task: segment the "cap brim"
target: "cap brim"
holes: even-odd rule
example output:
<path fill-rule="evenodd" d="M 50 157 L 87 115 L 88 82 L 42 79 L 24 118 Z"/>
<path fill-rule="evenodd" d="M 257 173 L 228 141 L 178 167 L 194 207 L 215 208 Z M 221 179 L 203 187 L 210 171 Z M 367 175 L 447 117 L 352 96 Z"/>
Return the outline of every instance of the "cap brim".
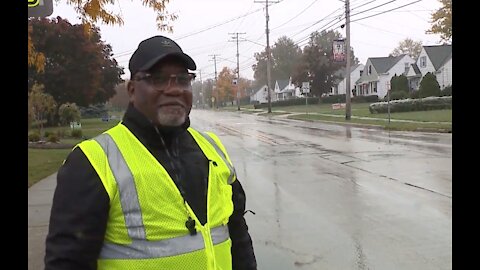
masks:
<path fill-rule="evenodd" d="M 163 59 L 168 56 L 173 56 L 178 58 L 182 60 L 187 68 L 190 70 L 196 70 L 196 65 L 194 61 L 191 57 L 184 53 L 178 52 L 174 52 L 176 53 L 168 53 L 164 54 L 152 59 L 139 69 L 138 71 L 146 71 L 153 67 L 154 65 Z"/>

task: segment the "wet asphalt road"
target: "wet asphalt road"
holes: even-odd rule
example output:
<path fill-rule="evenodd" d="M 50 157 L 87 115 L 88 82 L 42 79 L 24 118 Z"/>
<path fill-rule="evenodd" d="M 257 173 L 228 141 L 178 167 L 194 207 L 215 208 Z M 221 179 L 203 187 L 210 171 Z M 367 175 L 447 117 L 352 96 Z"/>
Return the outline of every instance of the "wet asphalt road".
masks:
<path fill-rule="evenodd" d="M 279 269 L 321 269 L 338 270 L 353 269 L 407 270 L 452 269 L 452 134 L 396 132 L 341 126 L 257 116 L 235 112 L 218 112 L 195 110 L 191 113 L 192 127 L 216 132 L 225 144 L 234 163 L 238 177 L 247 192 L 247 207 L 257 214 L 246 213 L 246 217 L 254 243 L 259 270 Z"/>

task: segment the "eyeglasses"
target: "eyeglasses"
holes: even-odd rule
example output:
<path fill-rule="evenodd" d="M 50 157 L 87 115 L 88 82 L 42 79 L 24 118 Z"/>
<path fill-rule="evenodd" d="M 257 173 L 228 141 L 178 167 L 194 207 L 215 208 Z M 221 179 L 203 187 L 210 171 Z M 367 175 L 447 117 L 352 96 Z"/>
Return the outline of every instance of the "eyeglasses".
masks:
<path fill-rule="evenodd" d="M 197 74 L 191 73 L 184 73 L 165 75 L 154 75 L 147 73 L 142 76 L 133 79 L 137 81 L 144 80 L 151 85 L 157 88 L 166 88 L 170 87 L 172 78 L 175 80 L 175 84 L 181 87 L 190 87 L 192 82 L 195 78 Z"/>

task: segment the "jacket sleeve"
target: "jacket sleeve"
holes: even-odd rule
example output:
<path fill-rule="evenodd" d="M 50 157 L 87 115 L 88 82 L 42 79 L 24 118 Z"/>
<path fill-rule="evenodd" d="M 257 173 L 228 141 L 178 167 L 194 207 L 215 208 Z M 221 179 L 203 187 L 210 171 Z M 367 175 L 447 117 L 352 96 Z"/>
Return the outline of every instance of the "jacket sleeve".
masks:
<path fill-rule="evenodd" d="M 233 270 L 257 270 L 257 265 L 252 242 L 244 216 L 246 201 L 245 193 L 238 179 L 232 183 L 232 191 L 233 193 L 232 198 L 234 206 L 234 210 L 229 220 L 228 226 L 232 242 L 232 246 L 231 250 L 232 254 L 232 262 Z"/>
<path fill-rule="evenodd" d="M 97 269 L 97 260 L 103 243 L 109 211 L 109 197 L 98 176 L 81 149 L 76 147 L 69 155 L 57 174 L 57 185 L 54 192 L 48 234 L 46 240 L 45 261 L 45 270 L 75 270 L 79 269 L 86 270 L 92 270 Z"/>

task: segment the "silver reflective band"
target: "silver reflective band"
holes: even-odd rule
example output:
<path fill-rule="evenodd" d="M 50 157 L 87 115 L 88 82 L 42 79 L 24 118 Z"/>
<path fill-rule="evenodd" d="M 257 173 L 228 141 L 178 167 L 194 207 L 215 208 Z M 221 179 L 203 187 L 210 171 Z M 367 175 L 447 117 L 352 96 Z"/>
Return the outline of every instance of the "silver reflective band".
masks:
<path fill-rule="evenodd" d="M 141 210 L 135 185 L 132 173 L 129 169 L 125 160 L 118 147 L 109 134 L 104 133 L 93 139 L 99 143 L 106 155 L 111 169 L 118 187 L 120 196 L 120 201 L 125 218 L 125 224 L 129 235 L 133 240 L 138 239 L 145 240 L 146 236 Z"/>
<path fill-rule="evenodd" d="M 210 142 L 210 143 L 215 149 L 224 162 L 228 167 L 230 171 L 230 174 L 228 180 L 228 184 L 232 184 L 233 182 L 233 176 L 237 174 L 236 173 L 234 167 L 230 164 L 226 158 L 225 154 L 223 152 L 218 146 L 216 142 L 207 134 L 205 134 L 201 132 L 198 133 L 202 135 L 202 136 Z"/>
<path fill-rule="evenodd" d="M 179 255 L 192 252 L 199 250 L 204 249 L 204 241 L 201 233 L 193 236 L 189 235 L 163 240 L 156 241 L 138 240 L 133 241 L 131 245 L 120 245 L 109 243 L 105 243 L 101 251 L 99 259 L 143 259 L 158 258 Z M 224 225 L 211 229 L 211 233 L 213 244 L 216 245 L 221 243 L 229 239 L 228 227 L 225 225 Z"/>

